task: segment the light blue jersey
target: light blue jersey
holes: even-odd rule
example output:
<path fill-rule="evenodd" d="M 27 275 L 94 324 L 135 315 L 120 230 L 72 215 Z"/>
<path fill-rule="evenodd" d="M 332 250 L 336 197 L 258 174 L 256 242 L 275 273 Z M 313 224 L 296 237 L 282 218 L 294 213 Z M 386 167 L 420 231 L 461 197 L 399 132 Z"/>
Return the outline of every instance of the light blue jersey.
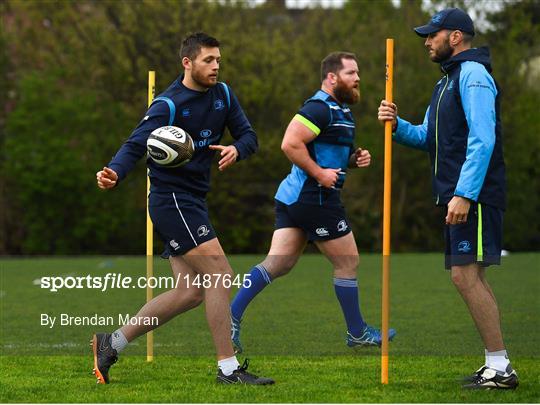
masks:
<path fill-rule="evenodd" d="M 281 183 L 276 194 L 275 199 L 287 205 L 299 202 L 310 204 L 325 205 L 340 204 L 340 190 L 343 186 L 350 157 L 354 150 L 355 124 L 350 108 L 344 104 L 340 104 L 326 92 L 319 90 L 314 96 L 307 100 L 293 119 L 301 123 L 311 130 L 316 135 L 315 139 L 306 145 L 312 159 L 323 168 L 341 168 L 342 172 L 339 177 L 334 189 L 329 189 L 321 186 L 301 168 L 293 164 L 291 172 Z"/>

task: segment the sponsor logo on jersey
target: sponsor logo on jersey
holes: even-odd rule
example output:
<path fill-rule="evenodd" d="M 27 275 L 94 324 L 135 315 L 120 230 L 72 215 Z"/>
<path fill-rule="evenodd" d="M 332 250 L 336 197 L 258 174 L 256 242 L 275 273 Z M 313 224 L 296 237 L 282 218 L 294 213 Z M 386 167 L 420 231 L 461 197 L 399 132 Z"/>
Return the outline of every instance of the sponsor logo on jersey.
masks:
<path fill-rule="evenodd" d="M 204 129 L 200 131 L 200 136 L 204 138 L 207 138 L 211 136 L 212 135 L 212 131 L 209 129 Z"/>
<path fill-rule="evenodd" d="M 177 250 L 180 246 L 174 239 L 169 242 L 169 243 L 171 247 L 175 250 Z"/>
<path fill-rule="evenodd" d="M 191 110 L 188 108 L 186 108 L 182 110 L 182 115 L 183 117 L 187 117 L 191 115 Z"/>
<path fill-rule="evenodd" d="M 328 230 L 324 227 L 321 227 L 316 229 L 316 234 L 319 236 L 328 236 L 329 234 Z"/>
<path fill-rule="evenodd" d="M 221 99 L 217 99 L 216 101 L 215 99 L 214 106 L 215 110 L 220 110 L 224 108 L 225 106 L 224 101 Z"/>

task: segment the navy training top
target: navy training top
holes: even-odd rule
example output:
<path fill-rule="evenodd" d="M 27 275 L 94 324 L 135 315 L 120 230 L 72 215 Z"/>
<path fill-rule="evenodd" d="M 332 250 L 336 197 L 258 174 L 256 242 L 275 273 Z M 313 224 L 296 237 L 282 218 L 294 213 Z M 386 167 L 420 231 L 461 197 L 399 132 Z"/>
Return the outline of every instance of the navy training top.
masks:
<path fill-rule="evenodd" d="M 311 158 L 322 168 L 342 169 L 334 189 L 326 188 L 322 186 L 297 165 L 293 164 L 290 174 L 282 181 L 274 198 L 287 205 L 299 202 L 307 204 L 324 205 L 337 205 L 341 204 L 339 189 L 343 187 L 350 156 L 354 151 L 355 123 L 350 108 L 345 104 L 340 104 L 330 95 L 322 90 L 318 90 L 314 96 L 307 100 L 293 119 L 298 121 L 310 129 L 317 136 L 306 145 Z"/>
<path fill-rule="evenodd" d="M 215 152 L 207 146 L 219 144 L 226 126 L 235 140 L 233 144 L 238 151 L 238 160 L 244 159 L 256 151 L 258 147 L 257 136 L 232 90 L 224 83 L 220 82 L 206 91 L 201 92 L 190 89 L 182 84 L 184 75 L 180 75 L 169 87 L 154 100 L 144 117 L 107 166 L 118 174 L 120 181 L 125 178 L 128 172 L 133 169 L 137 161 L 146 154 L 146 143 L 151 132 L 159 127 L 171 125 L 184 129 L 194 140 L 195 151 L 191 161 L 181 167 L 173 168 L 163 167 L 154 162 L 151 158 L 147 158 L 147 165 L 150 171 L 151 192 L 172 192 L 185 191 L 204 198 L 209 190 L 210 168 Z"/>

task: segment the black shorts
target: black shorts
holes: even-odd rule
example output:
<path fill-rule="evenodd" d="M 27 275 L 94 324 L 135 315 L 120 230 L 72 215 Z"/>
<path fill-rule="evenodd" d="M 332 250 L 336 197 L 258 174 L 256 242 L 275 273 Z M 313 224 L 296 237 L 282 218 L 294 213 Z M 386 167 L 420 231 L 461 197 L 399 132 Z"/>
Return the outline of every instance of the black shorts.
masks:
<path fill-rule="evenodd" d="M 183 192 L 175 192 L 161 193 L 151 192 L 149 198 L 149 212 L 155 229 L 165 245 L 165 250 L 162 256 L 164 257 L 182 255 L 201 244 L 217 237 L 209 219 L 207 206 L 205 200 L 192 194 Z"/>
<path fill-rule="evenodd" d="M 459 266 L 477 263 L 484 267 L 500 264 L 501 259 L 503 212 L 500 208 L 478 203 L 472 202 L 470 208 L 466 223 L 453 225 L 446 225 L 445 230 L 446 249 L 445 256 L 445 266 L 448 270 L 453 266 Z"/>
<path fill-rule="evenodd" d="M 309 241 L 322 241 L 335 239 L 346 235 L 351 232 L 343 205 L 336 205 L 326 206 L 297 203 L 287 205 L 275 199 L 275 229 L 287 228 L 291 227 L 295 228 L 299 228 L 306 232 Z"/>

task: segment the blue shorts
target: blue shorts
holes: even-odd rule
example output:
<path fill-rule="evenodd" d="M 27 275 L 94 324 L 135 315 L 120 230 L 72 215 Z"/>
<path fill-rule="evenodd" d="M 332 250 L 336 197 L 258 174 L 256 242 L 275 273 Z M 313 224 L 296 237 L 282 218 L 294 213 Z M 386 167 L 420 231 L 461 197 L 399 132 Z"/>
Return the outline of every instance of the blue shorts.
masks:
<path fill-rule="evenodd" d="M 155 229 L 165 245 L 165 250 L 162 256 L 164 257 L 182 255 L 201 244 L 215 238 L 216 235 L 209 219 L 207 206 L 205 200 L 192 194 L 184 192 L 174 192 L 163 193 L 151 192 L 149 198 L 149 212 Z"/>
<path fill-rule="evenodd" d="M 501 258 L 503 211 L 495 207 L 479 203 L 471 202 L 470 208 L 466 223 L 453 225 L 446 225 L 445 230 L 446 249 L 445 256 L 445 266 L 448 270 L 453 266 L 459 266 L 477 263 L 484 267 L 500 264 Z"/>
<path fill-rule="evenodd" d="M 306 232 L 309 241 L 320 241 L 336 239 L 346 235 L 351 232 L 343 205 L 336 205 L 326 206 L 297 203 L 287 205 L 275 199 L 275 229 L 287 228 L 291 227 L 295 228 L 299 228 Z"/>

